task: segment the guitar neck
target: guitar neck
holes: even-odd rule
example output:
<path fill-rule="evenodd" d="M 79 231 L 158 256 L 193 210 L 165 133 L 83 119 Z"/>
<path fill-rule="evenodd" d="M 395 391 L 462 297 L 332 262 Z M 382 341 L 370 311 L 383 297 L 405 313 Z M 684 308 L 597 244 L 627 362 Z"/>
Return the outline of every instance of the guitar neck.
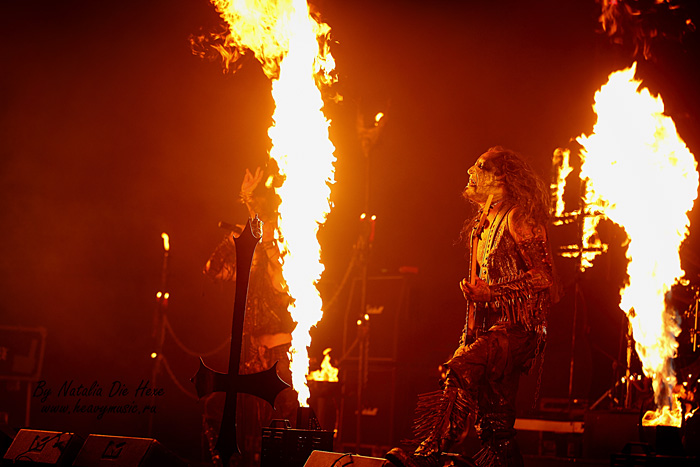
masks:
<path fill-rule="evenodd" d="M 486 224 L 493 197 L 493 195 L 488 195 L 486 202 L 482 208 L 482 212 L 479 221 L 472 232 L 471 243 L 470 270 L 469 280 L 472 285 L 476 284 L 477 257 L 479 240 Z M 467 320 L 467 334 L 474 335 L 476 323 L 476 302 L 470 300 L 469 302 Z"/>
<path fill-rule="evenodd" d="M 485 227 L 493 198 L 493 194 L 489 194 L 482 210 L 479 220 L 472 233 L 471 243 L 470 270 L 469 280 L 472 285 L 476 284 L 476 271 L 478 262 L 477 259 L 478 246 L 480 237 Z"/>

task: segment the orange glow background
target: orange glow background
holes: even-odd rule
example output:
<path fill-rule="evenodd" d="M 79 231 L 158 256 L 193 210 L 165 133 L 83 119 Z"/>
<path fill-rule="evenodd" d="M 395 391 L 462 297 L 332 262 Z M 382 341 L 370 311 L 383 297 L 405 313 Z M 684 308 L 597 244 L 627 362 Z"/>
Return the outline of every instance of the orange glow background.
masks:
<path fill-rule="evenodd" d="M 224 234 L 217 221 L 238 222 L 247 214 L 236 198 L 244 171 L 266 163 L 272 110 L 268 80 L 251 57 L 236 74 L 223 74 L 219 63 L 202 60 L 191 53 L 188 36 L 218 28 L 218 15 L 208 2 L 139 1 L 107 2 L 1 1 L 0 7 L 0 324 L 48 328 L 43 377 L 55 386 L 66 380 L 105 386 L 117 379 L 133 387 L 151 375 L 154 297 L 160 286 L 164 231 L 169 235 L 168 319 L 180 339 L 192 349 L 211 350 L 229 336 L 234 290 L 210 284 L 201 274 L 202 266 Z M 400 332 L 426 344 L 406 348 L 402 358 L 414 367 L 407 378 L 417 393 L 434 389 L 438 364 L 453 352 L 464 318 L 463 300 L 457 284 L 466 271 L 463 248 L 454 245 L 462 222 L 471 210 L 459 199 L 469 165 L 489 147 L 498 144 L 523 152 L 547 181 L 554 148 L 571 146 L 573 137 L 590 130 L 594 122 L 593 96 L 611 72 L 630 65 L 630 55 L 596 32 L 598 8 L 594 1 L 485 2 L 318 1 L 318 9 L 331 28 L 342 103 L 328 106 L 336 164 L 333 210 L 320 234 L 326 270 L 319 288 L 327 298 L 343 275 L 359 230 L 357 219 L 363 209 L 364 162 L 355 124 L 359 107 L 368 125 L 379 110 L 386 114 L 386 127 L 373 152 L 369 212 L 378 216 L 370 274 L 396 274 L 403 265 L 417 267 L 410 312 Z M 625 268 L 622 236 L 609 226 L 601 233 L 611 248 L 585 274 L 582 289 L 588 305 L 579 320 L 577 366 L 574 384 L 576 396 L 594 400 L 611 386 L 610 355 L 617 355 L 623 316 L 617 305 Z M 660 92 L 680 134 L 693 154 L 700 155 L 700 49 L 697 37 L 684 48 L 660 47 L 654 61 L 639 62 L 638 75 L 653 92 Z M 185 457 L 199 458 L 202 406 L 184 396 L 163 372 L 158 381 L 167 391 L 158 408 L 153 437 Z M 542 397 L 567 397 L 574 262 L 559 261 L 567 294 L 551 315 Z M 33 411 L 32 426 L 43 429 L 147 437 L 145 419 L 47 415 Z M 340 318 L 328 314 L 315 332 L 311 355 L 321 362 L 323 349 L 338 347 Z M 167 339 L 163 353 L 186 388 L 199 363 Z M 700 251 L 695 210 L 691 215 L 691 234 L 680 255 L 689 277 L 700 274 Z M 522 380 L 521 406 L 528 409 L 535 391 L 535 376 Z M 397 426 L 407 428 L 414 400 L 396 401 L 403 408 Z M 211 356 L 209 366 L 223 370 L 227 362 Z M 551 235 L 555 244 L 570 240 Z"/>

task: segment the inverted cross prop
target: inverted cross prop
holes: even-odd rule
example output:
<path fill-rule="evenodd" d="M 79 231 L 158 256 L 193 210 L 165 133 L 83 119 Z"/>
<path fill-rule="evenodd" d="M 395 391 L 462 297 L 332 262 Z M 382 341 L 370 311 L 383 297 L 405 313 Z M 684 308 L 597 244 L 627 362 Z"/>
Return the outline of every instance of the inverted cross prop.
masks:
<path fill-rule="evenodd" d="M 236 285 L 228 373 L 217 372 L 206 366 L 200 356 L 200 367 L 191 380 L 195 385 L 199 398 L 215 392 L 225 392 L 225 400 L 223 416 L 216 447 L 221 459 L 225 467 L 232 455 L 240 453 L 237 442 L 236 429 L 236 402 L 238 393 L 246 393 L 259 397 L 274 406 L 275 397 L 289 385 L 280 379 L 276 370 L 277 362 L 269 369 L 258 373 L 241 375 L 239 371 L 242 343 L 242 336 L 251 266 L 255 248 L 262 235 L 262 223 L 256 214 L 255 219 L 248 221 L 243 231 L 238 238 L 234 237 L 236 260 Z"/>

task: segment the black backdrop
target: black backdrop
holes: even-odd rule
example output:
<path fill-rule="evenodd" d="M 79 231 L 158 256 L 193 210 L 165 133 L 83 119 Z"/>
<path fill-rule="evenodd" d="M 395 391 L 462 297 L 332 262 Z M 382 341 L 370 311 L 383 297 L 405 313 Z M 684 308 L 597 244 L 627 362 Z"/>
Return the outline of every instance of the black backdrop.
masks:
<path fill-rule="evenodd" d="M 188 36 L 215 29 L 219 23 L 213 7 L 203 0 L 91 2 L 74 0 L 60 2 L 7 0 L 0 5 L 0 141 L 2 238 L 0 256 L 0 310 L 3 324 L 47 328 L 48 334 L 42 377 L 56 392 L 65 380 L 88 386 L 95 380 L 105 392 L 93 402 L 104 403 L 112 382 L 118 380 L 134 391 L 141 380 L 151 378 L 152 321 L 162 264 L 161 231 L 171 235 L 168 317 L 177 336 L 188 348 L 205 351 L 219 346 L 229 335 L 232 291 L 203 280 L 201 266 L 224 233 L 215 227 L 219 220 L 240 221 L 245 214 L 235 201 L 244 169 L 265 163 L 272 109 L 268 81 L 252 58 L 234 75 L 224 75 L 219 65 L 192 55 Z M 572 139 L 591 130 L 595 117 L 591 108 L 593 95 L 611 72 L 632 64 L 631 48 L 615 45 L 598 31 L 598 6 L 593 0 L 521 2 L 510 1 L 346 2 L 325 0 L 316 3 L 332 29 L 342 102 L 327 107 L 337 159 L 333 199 L 336 206 L 320 234 L 326 268 L 321 287 L 330 295 L 348 265 L 363 206 L 364 164 L 355 129 L 357 113 L 368 119 L 380 110 L 387 114 L 386 127 L 371 156 L 370 211 L 379 217 L 370 268 L 372 274 L 394 274 L 404 265 L 418 268 L 414 299 L 415 352 L 407 356 L 422 379 L 404 390 L 431 389 L 437 365 L 452 351 L 463 323 L 463 303 L 457 285 L 464 273 L 463 251 L 454 244 L 469 207 L 458 197 L 466 180 L 465 170 L 486 148 L 498 144 L 520 150 L 546 179 L 554 148 L 575 146 Z M 622 317 L 615 294 L 624 277 L 623 255 L 614 248 L 582 278 L 587 307 L 579 317 L 579 352 L 575 396 L 595 400 L 612 380 L 610 355 L 617 355 Z M 665 42 L 638 69 L 646 84 L 661 93 L 691 151 L 698 153 L 697 37 L 683 43 Z M 159 399 L 152 435 L 185 456 L 198 457 L 202 406 L 185 395 L 165 372 L 157 377 L 166 394 Z M 561 260 L 559 266 L 568 294 L 552 317 L 542 395 L 567 398 L 571 335 L 573 264 Z M 32 426 L 47 429 L 147 437 L 147 416 L 137 415 L 46 414 L 39 399 L 32 398 Z M 187 390 L 198 361 L 168 338 L 164 352 L 174 375 Z M 315 357 L 339 339 L 333 316 L 316 331 Z M 693 228 L 682 259 L 692 278 L 698 275 Z M 23 403 L 22 389 L 7 383 L 10 399 Z M 23 424 L 23 410 L 12 406 L 12 425 Z M 210 364 L 224 369 L 225 356 L 210 357 Z M 534 383 L 526 380 L 524 394 L 532 395 Z M 114 397 L 111 402 L 129 403 L 136 399 Z"/>

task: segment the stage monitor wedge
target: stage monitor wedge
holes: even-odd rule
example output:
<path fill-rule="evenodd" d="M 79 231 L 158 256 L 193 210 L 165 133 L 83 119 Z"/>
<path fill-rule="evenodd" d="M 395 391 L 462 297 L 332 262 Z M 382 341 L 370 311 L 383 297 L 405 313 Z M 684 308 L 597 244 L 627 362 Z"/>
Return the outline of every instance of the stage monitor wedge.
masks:
<path fill-rule="evenodd" d="M 338 453 L 323 451 L 313 451 L 304 465 L 304 467 L 341 467 L 345 466 L 360 467 L 389 467 L 394 466 L 388 460 L 379 458 L 361 456 L 348 453 Z"/>
<path fill-rule="evenodd" d="M 69 466 L 83 443 L 83 439 L 73 433 L 26 429 L 21 429 L 17 434 L 4 455 L 4 460 L 20 465 L 53 466 Z"/>
<path fill-rule="evenodd" d="M 168 450 L 155 439 L 90 434 L 72 465 L 78 467 L 100 467 L 104 466 L 115 467 L 154 467 L 161 466 L 184 467 L 188 465 L 176 455 Z"/>

